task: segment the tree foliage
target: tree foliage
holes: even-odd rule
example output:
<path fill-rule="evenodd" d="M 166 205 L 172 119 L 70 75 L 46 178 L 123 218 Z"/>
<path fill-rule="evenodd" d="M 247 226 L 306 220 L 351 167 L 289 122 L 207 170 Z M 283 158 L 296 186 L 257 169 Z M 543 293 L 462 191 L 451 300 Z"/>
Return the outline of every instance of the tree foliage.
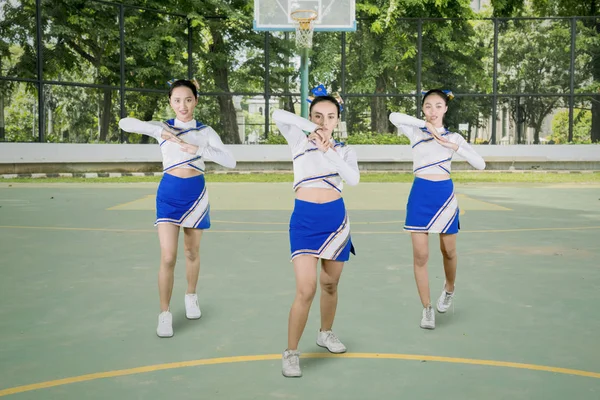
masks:
<path fill-rule="evenodd" d="M 104 142 L 148 142 L 148 137 L 121 133 L 116 122 L 124 114 L 147 120 L 173 117 L 166 97 L 168 79 L 194 77 L 200 82 L 201 95 L 195 118 L 215 127 L 226 143 L 239 143 L 243 138 L 236 118 L 244 116 L 250 121 L 258 118 L 234 107 L 233 93 L 246 93 L 244 100 L 268 90 L 280 100 L 280 106 L 293 111 L 299 99 L 291 94 L 299 91 L 298 60 L 292 34 L 254 32 L 252 0 L 175 0 L 169 3 L 156 0 L 125 0 L 121 3 L 74 0 L 42 0 L 41 7 L 43 40 L 42 65 L 44 80 L 82 83 L 101 87 L 44 85 L 45 137 L 47 141 Z M 350 33 L 316 33 L 310 59 L 310 85 L 324 84 L 332 91 L 346 90 L 345 116 L 349 133 L 369 142 L 369 132 L 384 134 L 396 132 L 388 121 L 389 112 L 401 111 L 418 116 L 420 94 L 417 85 L 420 76 L 421 90 L 436 88 L 452 89 L 457 96 L 450 104 L 446 122 L 455 131 L 459 124 L 468 123 L 470 129 L 481 126 L 491 117 L 494 23 L 478 17 L 598 15 L 600 0 L 492 0 L 493 10 L 475 16 L 468 0 L 364 0 L 357 3 L 358 31 Z M 500 94 L 545 93 L 569 93 L 571 21 L 523 21 L 500 22 L 498 81 Z M 30 80 L 38 79 L 35 0 L 0 2 L 0 76 Z M 32 141 L 37 137 L 38 87 L 34 81 L 15 82 L 0 79 L 0 140 Z M 577 20 L 575 92 L 596 93 L 600 90 L 600 18 Z M 514 96 L 505 99 L 513 120 L 534 129 L 536 142 L 545 119 L 558 108 L 567 107 L 564 97 Z M 600 141 L 600 95 L 585 98 L 581 105 L 590 112 L 590 140 Z M 126 86 L 125 109 L 120 109 L 120 83 Z M 120 23 L 124 26 L 124 56 L 121 60 Z M 342 72 L 342 35 L 346 38 L 345 68 Z M 121 61 L 126 72 L 121 83 Z"/>

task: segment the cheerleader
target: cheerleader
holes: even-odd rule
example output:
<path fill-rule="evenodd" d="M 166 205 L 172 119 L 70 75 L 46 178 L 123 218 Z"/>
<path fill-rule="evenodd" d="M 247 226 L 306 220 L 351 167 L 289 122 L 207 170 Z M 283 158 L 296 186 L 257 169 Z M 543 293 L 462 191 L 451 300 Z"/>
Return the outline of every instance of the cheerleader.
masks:
<path fill-rule="evenodd" d="M 203 230 L 210 228 L 209 203 L 204 176 L 205 160 L 210 160 L 228 168 L 235 168 L 236 162 L 231 153 L 226 149 L 217 133 L 210 127 L 193 119 L 193 112 L 198 102 L 197 87 L 192 81 L 178 80 L 170 83 L 169 102 L 177 117 L 163 123 L 154 121 L 145 122 L 132 118 L 121 119 L 119 123 L 120 128 L 127 132 L 145 134 L 158 140 L 162 154 L 164 174 L 158 187 L 156 199 L 156 222 L 161 252 L 160 268 L 158 277 L 160 304 L 160 313 L 158 319 L 157 335 L 162 338 L 173 336 L 172 317 L 169 307 L 172 293 L 180 227 L 183 227 L 186 264 L 187 289 L 184 300 L 187 319 L 199 319 L 201 315 L 196 289 L 200 267 L 199 248 Z"/>
<path fill-rule="evenodd" d="M 448 109 L 447 104 L 452 97 L 451 92 L 436 89 L 425 92 L 422 103 L 425 121 L 399 113 L 392 113 L 388 119 L 405 135 L 410 139 L 413 156 L 413 170 L 415 177 L 408 200 L 404 230 L 411 232 L 413 249 L 414 271 L 418 291 L 423 307 L 420 328 L 435 329 L 435 315 L 431 305 L 427 267 L 429 254 L 428 233 L 436 233 L 440 234 L 440 248 L 442 253 L 445 276 L 445 284 L 436 304 L 437 311 L 444 314 L 451 306 L 455 290 L 455 282 L 457 263 L 456 239 L 459 228 L 459 208 L 452 181 L 450 177 L 452 158 L 455 152 L 475 168 L 481 170 L 485 169 L 485 162 L 459 134 L 451 132 L 444 126 L 444 116 Z"/>
<path fill-rule="evenodd" d="M 354 251 L 350 235 L 350 224 L 341 194 L 344 181 L 351 186 L 357 185 L 360 177 L 355 152 L 347 146 L 332 139 L 332 133 L 338 123 L 341 110 L 340 102 L 334 97 L 323 94 L 312 99 L 309 110 L 310 121 L 286 111 L 276 110 L 273 114 L 273 120 L 287 141 L 292 153 L 294 176 L 295 203 L 289 226 L 290 247 L 296 282 L 296 294 L 290 311 L 288 325 L 288 346 L 282 356 L 282 374 L 287 377 L 298 377 L 302 375 L 299 362 L 298 344 L 305 327 L 317 284 L 317 264 L 321 260 L 320 282 L 321 292 L 320 296 L 321 326 L 317 336 L 317 344 L 333 353 L 343 353 L 347 349 L 332 331 L 338 298 L 337 287 L 344 264 Z"/>

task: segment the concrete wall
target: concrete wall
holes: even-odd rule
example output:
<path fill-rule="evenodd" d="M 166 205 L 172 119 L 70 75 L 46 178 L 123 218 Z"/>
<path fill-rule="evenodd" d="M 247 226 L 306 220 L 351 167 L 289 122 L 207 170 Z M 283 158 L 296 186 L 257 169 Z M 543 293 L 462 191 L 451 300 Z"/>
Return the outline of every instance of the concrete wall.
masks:
<path fill-rule="evenodd" d="M 159 147 L 154 144 L 143 145 L 131 144 L 65 144 L 43 143 L 0 143 L 0 174 L 71 172 L 148 172 L 161 171 L 161 155 Z M 579 170 L 600 170 L 600 145 L 514 145 L 500 146 L 480 145 L 473 147 L 486 161 L 490 170 L 507 169 L 511 168 L 525 170 L 535 169 L 558 170 L 562 169 Z M 291 155 L 287 145 L 228 145 L 238 162 L 238 170 L 291 170 Z M 364 170 L 390 171 L 399 170 L 411 171 L 412 162 L 410 145 L 352 145 L 358 156 L 360 168 Z M 454 170 L 473 169 L 456 155 L 453 165 Z M 221 167 L 209 164 L 207 168 L 217 170 Z"/>

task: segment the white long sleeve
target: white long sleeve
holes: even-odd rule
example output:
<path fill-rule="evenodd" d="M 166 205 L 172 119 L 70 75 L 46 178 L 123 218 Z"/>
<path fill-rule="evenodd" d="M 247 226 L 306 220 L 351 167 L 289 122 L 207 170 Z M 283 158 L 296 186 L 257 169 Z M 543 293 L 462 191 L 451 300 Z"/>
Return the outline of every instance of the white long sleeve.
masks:
<path fill-rule="evenodd" d="M 159 144 L 163 159 L 163 173 L 176 168 L 189 168 L 204 172 L 205 168 L 204 158 L 228 168 L 234 168 L 237 164 L 232 154 L 224 145 L 219 136 L 212 128 L 194 120 L 184 122 L 174 119 L 165 122 L 155 121 L 141 121 L 135 118 L 124 118 L 119 121 L 120 128 L 128 132 L 144 134 L 155 138 Z M 196 154 L 190 154 L 182 148 L 180 144 L 173 141 L 166 140 L 161 137 L 163 130 L 170 132 L 185 142 L 199 147 Z"/>
<path fill-rule="evenodd" d="M 321 188 L 334 189 L 342 193 L 343 181 L 352 186 L 359 184 L 360 176 L 356 155 L 354 151 L 344 144 L 332 141 L 334 148 L 322 153 L 313 142 L 309 141 L 306 132 L 312 132 L 320 126 L 293 113 L 282 110 L 275 110 L 272 116 L 274 121 L 291 148 L 294 172 L 294 191 L 301 187 Z"/>
<path fill-rule="evenodd" d="M 340 176 L 348 185 L 353 186 L 357 185 L 360 180 L 360 172 L 359 172 L 356 154 L 352 149 L 348 149 L 345 153 L 345 157 L 343 158 L 333 149 L 329 148 L 324 154 L 325 158 L 333 165 Z"/>
<path fill-rule="evenodd" d="M 204 130 L 199 132 L 203 133 L 203 136 L 196 136 L 197 140 L 194 140 L 194 144 L 199 146 L 199 150 L 196 154 L 202 157 L 219 164 L 227 168 L 235 168 L 236 162 L 232 154 L 225 146 L 217 133 L 211 128 L 209 127 Z M 206 137 L 204 134 L 206 130 Z"/>
<path fill-rule="evenodd" d="M 390 114 L 389 118 L 390 122 L 396 126 L 405 135 L 413 142 L 417 140 L 421 135 L 418 129 L 425 127 L 425 121 L 402 113 L 395 112 Z"/>
<path fill-rule="evenodd" d="M 480 170 L 485 169 L 485 162 L 464 139 L 460 134 L 451 132 L 444 128 L 438 128 L 438 133 L 451 142 L 457 144 L 458 147 L 456 151 L 442 146 L 434 140 L 431 134 L 421 131 L 421 128 L 425 128 L 425 121 L 419 119 L 405 114 L 397 113 L 392 113 L 389 118 L 392 123 L 399 128 L 401 132 L 407 136 L 410 140 L 413 154 L 413 171 L 421 175 L 445 173 L 451 174 L 451 163 L 453 154 L 457 154 L 464 159 L 475 168 Z"/>
<path fill-rule="evenodd" d="M 287 111 L 278 109 L 273 112 L 272 116 L 273 120 L 293 151 L 304 144 L 307 139 L 307 135 L 302 131 L 312 132 L 320 126 L 306 119 Z"/>
<path fill-rule="evenodd" d="M 396 112 L 390 114 L 389 119 L 395 126 L 402 125 L 407 125 L 416 127 L 421 128 L 425 127 L 425 121 L 412 116 Z"/>
<path fill-rule="evenodd" d="M 467 161 L 471 165 L 476 169 L 480 170 L 484 170 L 486 166 L 484 159 L 478 154 L 474 150 L 466 141 L 462 136 L 458 135 L 455 142 L 458 146 L 456 153 Z"/>
<path fill-rule="evenodd" d="M 164 128 L 162 123 L 154 121 L 148 122 L 142 121 L 137 118 L 124 118 L 119 121 L 119 127 L 123 130 L 130 133 L 137 133 L 142 134 L 153 137 L 158 141 L 162 140 L 161 139 L 161 134 Z"/>

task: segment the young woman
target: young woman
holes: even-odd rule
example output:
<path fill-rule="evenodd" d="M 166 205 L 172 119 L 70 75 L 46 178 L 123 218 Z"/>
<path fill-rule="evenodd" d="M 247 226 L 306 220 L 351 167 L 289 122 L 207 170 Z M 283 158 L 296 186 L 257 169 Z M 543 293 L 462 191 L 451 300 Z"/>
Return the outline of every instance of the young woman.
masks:
<path fill-rule="evenodd" d="M 321 314 L 321 327 L 317 336 L 317 345 L 327 348 L 331 353 L 344 353 L 346 348 L 332 331 L 338 298 L 337 287 L 344 264 L 354 252 L 350 235 L 350 225 L 341 194 L 344 180 L 348 185 L 358 185 L 359 173 L 356 155 L 352 149 L 332 139 L 332 133 L 338 123 L 341 109 L 338 101 L 333 96 L 318 96 L 310 103 L 310 121 L 283 110 L 276 110 L 273 114 L 273 119 L 291 148 L 294 173 L 295 206 L 291 216 L 289 232 L 292 258 L 296 281 L 296 295 L 290 311 L 288 325 L 288 346 L 282 356 L 282 374 L 287 377 L 301 377 L 298 344 L 305 327 L 317 284 L 317 263 L 321 260 L 320 284 L 321 288 L 320 306 Z"/>
<path fill-rule="evenodd" d="M 158 141 L 162 153 L 164 174 L 159 185 L 156 198 L 157 226 L 161 252 L 159 280 L 160 313 L 158 319 L 157 336 L 162 337 L 172 337 L 173 333 L 170 303 L 172 292 L 180 228 L 183 227 L 186 264 L 187 289 L 184 300 L 187 319 L 199 319 L 201 315 L 196 290 L 200 267 L 199 248 L 203 230 L 210 228 L 209 205 L 204 176 L 204 160 L 207 159 L 229 168 L 235 168 L 236 162 L 232 155 L 224 146 L 219 136 L 212 128 L 194 120 L 193 113 L 198 102 L 196 86 L 189 80 L 178 80 L 171 84 L 169 92 L 169 102 L 177 117 L 164 123 L 152 121 L 145 122 L 132 118 L 121 119 L 119 125 L 124 131 L 149 135 Z"/>
<path fill-rule="evenodd" d="M 435 315 L 431 306 L 427 266 L 429 254 L 428 233 L 440 233 L 440 244 L 445 274 L 445 284 L 436 306 L 438 312 L 445 313 L 451 305 L 453 299 L 457 264 L 456 239 L 459 228 L 459 209 L 450 175 L 452 158 L 455 153 L 462 157 L 475 168 L 481 170 L 485 168 L 485 162 L 458 133 L 451 132 L 444 127 L 444 116 L 448 109 L 448 96 L 443 90 L 435 89 L 425 93 L 422 103 L 425 121 L 400 113 L 392 113 L 388 119 L 410 139 L 413 155 L 413 170 L 415 177 L 408 200 L 405 229 L 411 233 L 413 249 L 414 272 L 419 295 L 424 308 L 420 325 L 423 329 L 435 329 Z"/>

